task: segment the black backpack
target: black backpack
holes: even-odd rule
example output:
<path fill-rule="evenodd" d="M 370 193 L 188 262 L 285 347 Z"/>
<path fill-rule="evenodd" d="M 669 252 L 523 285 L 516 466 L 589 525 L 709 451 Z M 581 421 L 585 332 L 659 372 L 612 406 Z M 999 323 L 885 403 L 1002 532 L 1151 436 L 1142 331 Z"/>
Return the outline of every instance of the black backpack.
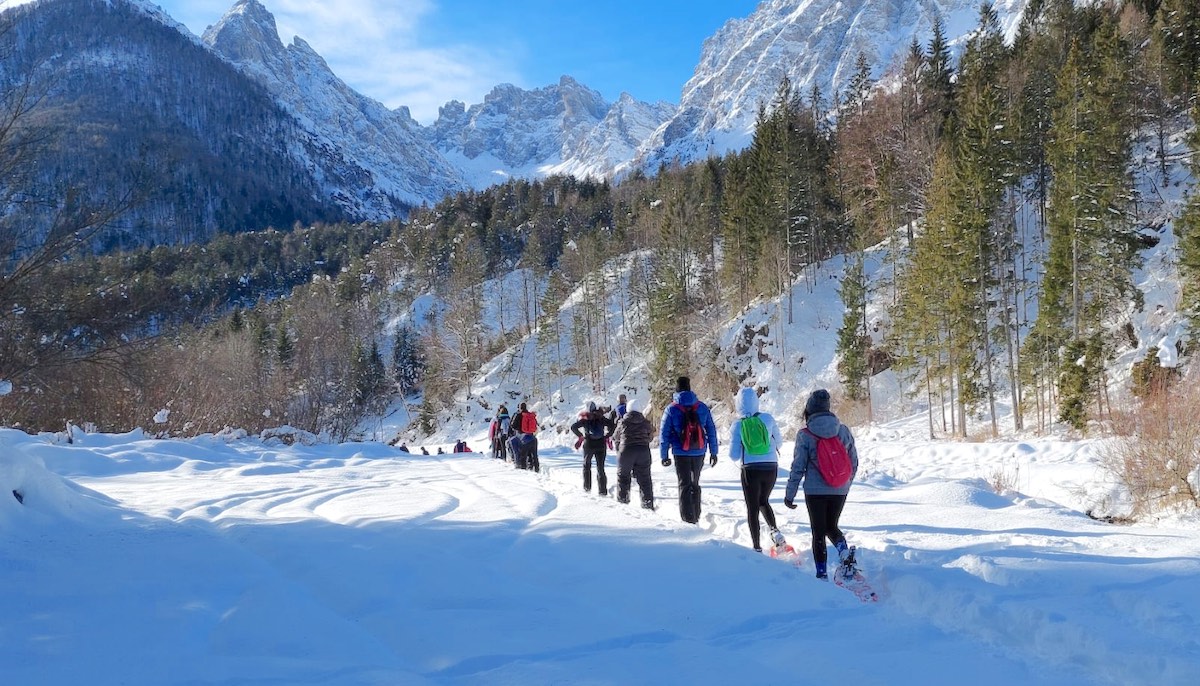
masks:
<path fill-rule="evenodd" d="M 584 427 L 585 431 L 585 435 L 588 439 L 595 440 L 600 440 L 605 437 L 606 429 L 604 422 L 602 418 L 594 415 L 589 415 Z"/>

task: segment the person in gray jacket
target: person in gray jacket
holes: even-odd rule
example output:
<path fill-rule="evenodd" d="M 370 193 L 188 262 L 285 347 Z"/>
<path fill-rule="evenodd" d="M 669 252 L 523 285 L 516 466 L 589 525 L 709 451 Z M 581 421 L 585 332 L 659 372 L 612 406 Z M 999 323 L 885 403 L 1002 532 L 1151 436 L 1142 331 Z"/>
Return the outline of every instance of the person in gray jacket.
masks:
<path fill-rule="evenodd" d="M 641 496 L 641 505 L 644 509 L 655 510 L 651 472 L 651 444 L 657 432 L 656 427 L 638 408 L 635 401 L 627 403 L 623 417 L 619 420 L 613 437 L 614 447 L 618 454 L 617 500 L 628 504 L 632 478 L 636 478 Z"/>
<path fill-rule="evenodd" d="M 812 392 L 807 400 L 803 415 L 808 428 L 797 433 L 792 465 L 785 493 L 784 505 L 790 509 L 796 509 L 794 501 L 801 482 L 812 529 L 812 552 L 818 578 L 827 579 L 827 539 L 835 545 L 840 561 L 844 562 L 850 554 L 845 537 L 839 526 L 839 519 L 859 465 L 854 439 L 850 431 L 830 410 L 830 396 L 827 390 L 821 389 Z M 817 464 L 817 437 L 827 438 L 837 437 L 845 447 L 852 465 L 851 479 L 841 486 L 835 487 L 828 484 L 822 476 Z"/>
<path fill-rule="evenodd" d="M 747 512 L 747 521 L 753 549 L 758 552 L 762 551 L 760 543 L 760 513 L 770 529 L 771 542 L 778 549 L 786 544 L 785 538 L 778 529 L 774 513 L 769 500 L 778 478 L 778 454 L 783 441 L 775 419 L 770 414 L 759 411 L 758 397 L 754 388 L 742 387 L 735 399 L 735 407 L 739 417 L 731 427 L 729 445 L 730 458 L 741 466 L 741 481 Z M 744 430 L 744 426 L 754 426 L 755 430 Z"/>

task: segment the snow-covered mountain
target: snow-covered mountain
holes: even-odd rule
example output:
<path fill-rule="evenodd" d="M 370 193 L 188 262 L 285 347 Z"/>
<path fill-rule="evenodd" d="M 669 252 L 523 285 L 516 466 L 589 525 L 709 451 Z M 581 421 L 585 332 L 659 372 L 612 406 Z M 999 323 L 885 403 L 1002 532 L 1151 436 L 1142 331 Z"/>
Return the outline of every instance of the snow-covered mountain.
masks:
<path fill-rule="evenodd" d="M 280 40 L 273 15 L 257 0 L 239 0 L 227 14 L 201 36 L 205 44 L 264 86 L 299 122 L 305 134 L 293 152 L 305 161 L 326 192 L 352 215 L 376 219 L 393 217 L 407 207 L 435 200 L 466 187 L 458 169 L 435 150 L 419 125 L 403 110 L 393 111 L 351 89 L 329 69 L 323 58 L 298 36 L 287 47 Z"/>
<path fill-rule="evenodd" d="M 212 210 L 192 214 L 203 218 L 202 236 L 218 225 L 263 224 L 262 216 L 284 223 L 289 212 L 302 222 L 334 218 L 383 219 L 403 214 L 407 206 L 436 202 L 450 192 L 488 186 L 511 177 L 533 178 L 558 173 L 614 178 L 637 167 L 653 173 L 663 162 L 699 160 L 747 145 L 758 105 L 772 97 L 784 73 L 802 90 L 815 84 L 828 94 L 847 82 L 859 53 L 865 54 L 879 73 L 915 37 L 926 43 L 935 17 L 941 17 L 950 40 L 967 34 L 977 21 L 978 0 L 765 0 L 750 17 L 732 20 L 705 42 L 696 72 L 682 90 L 680 105 L 642 103 L 624 93 L 615 104 L 566 75 L 557 83 L 531 90 L 500 84 L 478 104 L 448 102 L 435 125 L 423 128 L 402 108 L 392 110 L 348 87 L 301 37 L 286 45 L 279 37 L 273 16 L 259 0 L 240 0 L 199 39 L 147 0 L 109 0 L 108 13 L 127 7 L 143 19 L 107 35 L 115 47 L 150 23 L 167 28 L 235 68 L 250 83 L 265 90 L 276 106 L 244 114 L 276 129 L 283 142 L 270 139 L 271 152 L 242 150 L 242 159 L 227 159 L 259 179 L 289 179 L 304 197 L 283 202 L 268 195 L 214 188 L 193 203 L 210 209 L 230 204 L 223 198 L 240 194 L 253 207 L 280 207 L 281 211 L 248 213 L 242 220 L 216 219 Z M 227 133 L 196 125 L 213 106 L 204 92 L 180 89 L 181 101 L 169 109 L 195 130 L 195 147 L 228 157 L 231 148 L 213 141 Z M 80 11 L 82 0 L 2 0 L 0 11 L 25 11 L 30 15 Z M 83 90 L 113 81 L 104 74 L 145 71 L 110 58 L 89 63 L 89 77 L 77 82 Z M 139 79 L 104 97 L 155 99 L 156 80 Z M 996 9 L 1010 34 L 1028 0 L 997 0 Z M 185 84 L 198 79 L 185 61 L 170 80 Z M 90 102 L 96 92 L 67 93 L 67 101 Z M 132 143 L 142 132 L 121 132 Z M 271 157 L 269 172 L 256 161 Z M 184 177 L 175 188 L 194 188 Z M 142 126 L 131 118 L 120 126 Z M 150 133 L 178 139 L 178 133 Z"/>
<path fill-rule="evenodd" d="M 672 113 L 674 108 L 666 102 L 652 105 L 640 102 L 625 93 L 616 104 L 608 104 L 601 94 L 564 75 L 557 84 L 527 91 L 510 84 L 497 85 L 482 102 L 469 107 L 458 101 L 452 101 L 443 107 L 431 130 L 434 143 L 449 158 L 459 163 L 473 186 L 482 188 L 512 177 L 537 177 L 552 173 L 571 173 L 581 176 L 604 177 L 629 158 L 638 145 Z"/>
<path fill-rule="evenodd" d="M 684 85 L 677 113 L 646 139 L 626 168 L 641 168 L 653 172 L 662 162 L 691 162 L 745 147 L 750 140 L 759 103 L 770 103 L 784 75 L 806 95 L 815 84 L 827 98 L 846 84 L 853 73 L 859 53 L 864 54 L 878 76 L 915 38 L 926 46 L 936 17 L 942 19 L 948 39 L 954 40 L 968 34 L 977 23 L 980 0 L 765 0 L 749 18 L 731 20 L 704 43 L 700 60 L 692 78 Z M 1006 33 L 1012 34 L 1028 0 L 996 0 L 994 4 Z"/>

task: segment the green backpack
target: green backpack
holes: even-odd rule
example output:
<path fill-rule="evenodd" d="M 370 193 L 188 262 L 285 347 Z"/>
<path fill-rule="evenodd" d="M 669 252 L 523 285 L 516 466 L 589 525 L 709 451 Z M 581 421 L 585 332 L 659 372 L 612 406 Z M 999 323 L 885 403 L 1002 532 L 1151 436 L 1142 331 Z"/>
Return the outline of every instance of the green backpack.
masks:
<path fill-rule="evenodd" d="M 744 453 L 748 455 L 766 455 L 770 453 L 771 447 L 770 436 L 764 422 L 758 416 L 758 412 L 753 415 L 742 419 L 740 426 L 740 432 Z"/>

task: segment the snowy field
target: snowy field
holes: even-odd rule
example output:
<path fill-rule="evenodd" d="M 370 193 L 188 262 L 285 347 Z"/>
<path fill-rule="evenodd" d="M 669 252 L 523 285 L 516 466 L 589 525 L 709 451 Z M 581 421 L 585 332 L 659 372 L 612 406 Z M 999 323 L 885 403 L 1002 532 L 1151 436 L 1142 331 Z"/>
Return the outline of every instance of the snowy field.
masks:
<path fill-rule="evenodd" d="M 702 475 L 705 516 L 700 527 L 679 522 L 672 470 L 653 467 L 659 510 L 651 513 L 582 491 L 579 454 L 557 447 L 543 452 L 543 475 L 517 471 L 481 455 L 413 456 L 376 443 L 292 447 L 256 439 L 153 440 L 137 435 L 33 436 L 0 429 L 0 672 L 10 684 L 816 684 L 1143 684 L 1193 686 L 1200 682 L 1200 521 L 1186 516 L 1128 527 L 1090 520 L 1079 508 L 1103 482 L 1094 442 L 924 443 L 883 428 L 859 436 L 864 468 L 842 521 L 882 599 L 873 605 L 813 576 L 804 510 L 781 507 L 782 479 L 774 494 L 782 529 L 806 556 L 801 570 L 750 551 L 736 465 L 725 461 Z M 998 496 L 986 483 L 1001 468 L 1017 490 Z"/>

